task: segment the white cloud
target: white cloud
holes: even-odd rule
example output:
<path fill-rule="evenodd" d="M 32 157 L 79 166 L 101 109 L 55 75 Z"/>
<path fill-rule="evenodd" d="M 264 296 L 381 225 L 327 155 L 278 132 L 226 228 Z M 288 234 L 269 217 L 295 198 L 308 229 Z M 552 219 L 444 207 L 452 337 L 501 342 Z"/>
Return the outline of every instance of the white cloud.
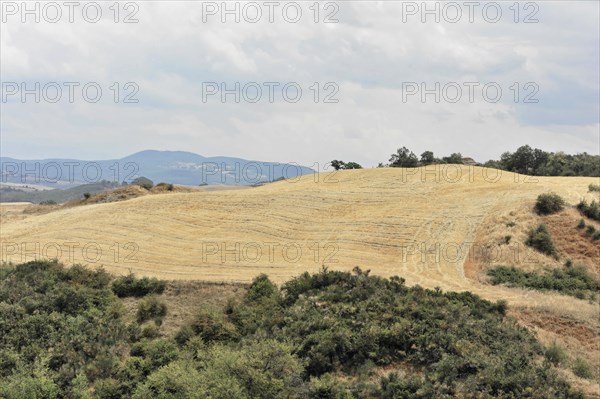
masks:
<path fill-rule="evenodd" d="M 103 101 L 91 105 L 79 98 L 73 103 L 42 104 L 13 102 L 3 103 L 0 127 L 2 154 L 26 158 L 58 156 L 108 159 L 146 148 L 183 149 L 206 155 L 230 155 L 262 160 L 293 161 L 310 165 L 336 158 L 358 161 L 370 166 L 386 160 L 396 147 L 405 145 L 420 153 L 428 148 L 440 155 L 458 151 L 482 161 L 525 143 L 546 149 L 598 153 L 599 25 L 598 2 L 539 3 L 538 24 L 514 23 L 506 2 L 502 20 L 495 24 L 485 22 L 478 13 L 474 23 L 422 23 L 415 17 L 402 23 L 402 2 L 339 2 L 338 24 L 314 23 L 310 3 L 303 3 L 303 19 L 297 24 L 286 23 L 278 12 L 275 23 L 221 23 L 217 15 L 202 23 L 202 6 L 197 2 L 139 2 L 138 24 L 115 24 L 105 2 L 103 19 L 94 25 L 77 18 L 76 23 L 25 23 L 13 18 L 0 25 L 2 82 L 98 81 L 104 89 Z M 209 103 L 202 102 L 202 85 L 204 81 L 225 82 L 230 87 L 236 82 L 297 82 L 303 87 L 303 99 L 294 105 L 281 100 L 222 104 L 216 95 Z M 472 104 L 464 98 L 456 103 L 420 103 L 416 95 L 403 102 L 402 82 L 459 83 L 472 82 L 498 82 L 503 88 L 502 100 L 494 105 L 478 95 Z M 113 103 L 109 87 L 114 83 L 136 82 L 140 87 L 139 104 Z M 313 104 L 310 86 L 317 81 L 324 96 L 323 83 L 334 82 L 340 85 L 339 104 Z M 520 101 L 528 92 L 522 85 L 531 81 L 539 84 L 538 104 L 513 103 L 511 85 L 519 81 Z M 320 19 L 328 13 L 321 9 Z"/>

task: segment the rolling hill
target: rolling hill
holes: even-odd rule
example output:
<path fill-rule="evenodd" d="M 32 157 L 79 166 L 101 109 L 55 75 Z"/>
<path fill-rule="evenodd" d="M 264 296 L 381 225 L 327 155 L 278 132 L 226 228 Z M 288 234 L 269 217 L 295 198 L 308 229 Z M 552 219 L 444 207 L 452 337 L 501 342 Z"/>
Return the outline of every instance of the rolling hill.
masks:
<path fill-rule="evenodd" d="M 225 281 L 248 281 L 258 273 L 266 273 L 276 281 L 282 281 L 307 270 L 315 271 L 324 266 L 346 271 L 358 266 L 384 276 L 401 275 L 411 284 L 455 290 L 470 290 L 494 299 L 520 296 L 512 290 L 484 285 L 474 276 L 478 264 L 495 262 L 479 256 L 484 248 L 497 245 L 495 236 L 502 235 L 507 221 L 517 220 L 515 239 L 536 224 L 536 216 L 530 211 L 537 194 L 549 191 L 557 192 L 571 203 L 592 195 L 586 191 L 593 178 L 567 177 L 529 177 L 475 167 L 447 165 L 433 168 L 352 170 L 308 176 L 241 191 L 213 191 L 147 196 L 117 203 L 99 204 L 60 210 L 46 214 L 4 221 L 1 225 L 2 259 L 18 262 L 36 256 L 55 257 L 64 262 L 102 265 L 112 272 L 125 273 L 129 271 L 172 279 L 195 279 Z M 514 247 L 500 248 L 499 260 L 526 267 L 557 264 L 555 260 L 538 253 L 515 240 Z M 38 245 L 33 250 L 26 245 Z"/>
<path fill-rule="evenodd" d="M 409 284 L 455 291 L 470 291 L 490 300 L 506 299 L 515 317 L 523 324 L 536 331 L 545 344 L 557 340 L 598 366 L 598 304 L 554 293 L 489 285 L 483 272 L 490 264 L 514 265 L 525 270 L 541 270 L 547 267 L 557 267 L 580 248 L 575 225 L 579 216 L 574 208 L 545 219 L 531 211 L 537 195 L 551 191 L 560 195 L 573 206 L 582 198 L 593 199 L 598 193 L 588 193 L 588 184 L 597 182 L 597 178 L 575 177 L 531 177 L 466 165 L 439 165 L 412 169 L 393 168 L 352 170 L 310 175 L 243 190 L 203 191 L 150 195 L 124 201 L 67 208 L 44 214 L 1 218 L 0 225 L 2 260 L 19 263 L 34 258 L 57 258 L 66 264 L 77 263 L 102 266 L 118 274 L 134 273 L 174 280 L 193 280 L 247 282 L 260 273 L 265 273 L 278 283 L 307 271 L 317 271 L 323 267 L 348 271 L 357 266 L 383 276 L 401 275 Z M 559 260 L 543 255 L 524 245 L 527 231 L 541 222 L 547 222 L 563 251 Z M 600 245 L 589 241 L 581 261 L 597 273 Z M 510 244 L 503 243 L 508 234 L 512 239 Z"/>

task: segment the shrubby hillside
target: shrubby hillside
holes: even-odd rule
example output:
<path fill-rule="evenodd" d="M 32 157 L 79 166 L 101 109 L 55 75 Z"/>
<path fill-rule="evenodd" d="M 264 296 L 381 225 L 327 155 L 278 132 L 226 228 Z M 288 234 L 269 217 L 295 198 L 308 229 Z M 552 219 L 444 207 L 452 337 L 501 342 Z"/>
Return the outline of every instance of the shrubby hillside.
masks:
<path fill-rule="evenodd" d="M 102 270 L 90 270 L 80 266 L 66 268 L 55 262 L 36 261 L 14 266 L 5 264 L 0 271 L 0 398 L 224 398 L 583 398 L 557 376 L 552 358 L 531 333 L 506 316 L 505 302 L 492 303 L 470 293 L 455 293 L 406 286 L 402 277 L 378 278 L 357 268 L 351 273 L 323 270 L 313 275 L 306 273 L 277 287 L 264 274 L 256 277 L 241 299 L 231 299 L 224 308 L 202 306 L 174 335 L 161 332 L 162 319 L 171 311 L 160 298 L 165 286 L 160 280 L 130 276 L 116 278 Z M 140 298 L 135 318 L 127 317 L 123 300 L 131 295 Z"/>

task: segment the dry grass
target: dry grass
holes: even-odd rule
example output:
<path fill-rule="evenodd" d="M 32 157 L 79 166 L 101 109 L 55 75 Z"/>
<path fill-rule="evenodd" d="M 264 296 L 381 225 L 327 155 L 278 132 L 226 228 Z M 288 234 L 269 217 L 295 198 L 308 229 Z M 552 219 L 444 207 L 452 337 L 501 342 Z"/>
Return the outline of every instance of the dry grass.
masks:
<path fill-rule="evenodd" d="M 567 363 L 561 366 L 561 373 L 574 387 L 583 390 L 589 398 L 600 398 L 600 387 L 598 383 L 600 376 L 600 334 L 597 323 L 582 322 L 566 315 L 558 317 L 551 312 L 541 309 L 513 308 L 508 314 L 514 318 L 534 332 L 543 345 L 548 346 L 555 343 L 563 347 L 568 355 Z M 570 369 L 576 357 L 584 358 L 592 367 L 593 371 L 593 378 L 588 380 L 577 377 Z"/>
<path fill-rule="evenodd" d="M 167 314 L 163 321 L 159 331 L 163 336 L 173 337 L 184 323 L 189 322 L 193 317 L 198 309 L 204 306 L 213 306 L 219 308 L 225 306 L 228 300 L 232 298 L 241 299 L 245 293 L 247 289 L 246 285 L 240 284 L 226 284 L 213 282 L 191 281 L 187 281 L 178 280 L 168 282 L 167 286 L 164 293 L 158 297 L 167 304 Z M 123 301 L 126 312 L 126 321 L 131 322 L 135 321 L 138 304 L 143 299 L 137 298 L 124 298 Z"/>

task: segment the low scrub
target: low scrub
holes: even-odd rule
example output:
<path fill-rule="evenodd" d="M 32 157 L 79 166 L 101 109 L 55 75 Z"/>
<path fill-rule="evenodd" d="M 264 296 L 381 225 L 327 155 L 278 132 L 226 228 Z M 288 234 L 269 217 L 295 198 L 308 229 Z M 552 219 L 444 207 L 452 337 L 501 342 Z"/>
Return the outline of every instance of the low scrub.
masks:
<path fill-rule="evenodd" d="M 162 294 L 166 286 L 166 282 L 155 278 L 147 278 L 149 277 L 137 278 L 132 272 L 129 275 L 116 278 L 112 285 L 112 289 L 115 294 L 120 297 L 142 297 L 149 294 Z"/>
<path fill-rule="evenodd" d="M 561 355 L 544 349 L 530 332 L 505 315 L 507 303 L 486 301 L 468 292 L 455 293 L 406 286 L 399 276 L 388 279 L 371 276 L 357 268 L 353 274 L 324 270 L 316 274 L 303 274 L 278 288 L 264 275 L 257 277 L 243 298 L 230 301 L 225 308 L 201 308 L 175 338 L 162 337 L 154 323 L 147 323 L 142 330 L 137 322 L 126 323 L 124 301 L 115 295 L 109 284 L 112 277 L 101 270 L 91 271 L 81 267 L 67 269 L 55 262 L 31 262 L 0 270 L 0 397 L 8 399 L 41 398 L 156 399 L 205 398 L 267 399 L 450 398 L 582 398 L 558 374 L 551 364 L 563 364 Z M 142 318 L 161 316 L 166 310 L 156 297 L 141 300 Z M 117 279 L 129 294 L 141 280 L 130 276 Z M 390 373 L 378 378 L 383 369 L 396 369 L 401 365 L 404 375 Z M 548 360 L 544 365 L 538 361 L 545 353 Z"/>
<path fill-rule="evenodd" d="M 564 208 L 565 202 L 560 196 L 554 193 L 547 193 L 538 195 L 534 209 L 538 215 L 546 215 L 556 213 L 560 211 Z"/>
<path fill-rule="evenodd" d="M 543 273 L 525 272 L 515 267 L 499 266 L 488 270 L 488 274 L 491 278 L 491 283 L 495 285 L 502 284 L 513 287 L 531 288 L 541 290 L 548 290 L 557 291 L 561 293 L 583 299 L 587 298 L 591 299 L 595 298 L 595 294 L 600 288 L 600 281 L 591 275 L 583 265 L 567 267 L 560 269 L 547 270 Z"/>
<path fill-rule="evenodd" d="M 146 321 L 150 319 L 155 319 L 158 325 L 167 314 L 167 306 L 164 302 L 160 300 L 155 296 L 151 296 L 144 299 L 138 304 L 137 317 L 138 322 L 142 322 Z"/>
<path fill-rule="evenodd" d="M 585 200 L 581 200 L 577 206 L 577 208 L 581 214 L 593 220 L 600 221 L 600 207 L 598 203 L 594 199 L 589 205 Z"/>
<path fill-rule="evenodd" d="M 528 237 L 526 241 L 526 245 L 530 246 L 540 252 L 549 256 L 557 257 L 557 252 L 550 233 L 547 228 L 544 224 L 541 224 L 535 229 L 530 230 Z"/>
<path fill-rule="evenodd" d="M 581 378 L 588 379 L 593 379 L 593 369 L 583 358 L 577 357 L 573 363 L 572 370 L 574 374 Z"/>

